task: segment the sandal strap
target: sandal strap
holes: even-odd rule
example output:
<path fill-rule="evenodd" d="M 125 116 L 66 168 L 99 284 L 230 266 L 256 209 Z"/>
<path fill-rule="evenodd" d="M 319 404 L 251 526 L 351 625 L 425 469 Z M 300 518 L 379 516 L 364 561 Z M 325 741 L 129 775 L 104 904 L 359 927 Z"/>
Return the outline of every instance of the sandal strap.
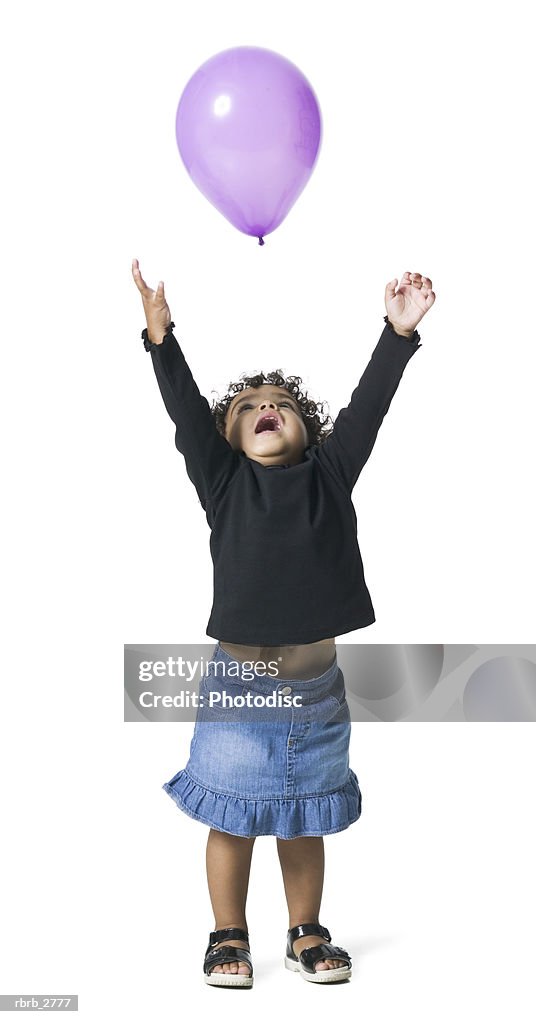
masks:
<path fill-rule="evenodd" d="M 316 973 L 314 965 L 320 960 L 331 959 L 337 959 L 346 960 L 350 968 L 351 966 L 351 958 L 348 952 L 341 947 L 335 946 L 330 943 L 323 943 L 317 946 L 308 947 L 299 954 L 299 958 L 305 970 L 311 973 Z"/>
<path fill-rule="evenodd" d="M 253 973 L 253 966 L 250 951 L 242 948 L 225 945 L 206 953 L 203 967 L 204 973 L 209 974 L 214 966 L 225 963 L 242 961 L 248 964 L 252 977 Z"/>
<path fill-rule="evenodd" d="M 248 932 L 240 928 L 234 927 L 228 927 L 210 933 L 210 936 L 208 949 L 227 939 L 238 939 L 249 943 L 249 937 Z"/>
<path fill-rule="evenodd" d="M 317 922 L 297 925 L 288 931 L 288 939 L 290 944 L 290 948 L 292 949 L 292 945 L 295 940 L 303 936 L 310 935 L 322 935 L 329 943 L 331 940 L 331 936 L 328 930 Z"/>

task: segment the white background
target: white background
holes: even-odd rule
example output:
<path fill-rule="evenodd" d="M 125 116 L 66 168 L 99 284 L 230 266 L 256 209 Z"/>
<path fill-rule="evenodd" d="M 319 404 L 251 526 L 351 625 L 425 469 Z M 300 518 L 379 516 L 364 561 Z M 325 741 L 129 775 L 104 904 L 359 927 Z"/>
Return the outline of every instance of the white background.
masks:
<path fill-rule="evenodd" d="M 438 299 L 419 327 L 423 344 L 410 362 L 354 494 L 362 555 L 378 622 L 342 643 L 528 643 L 534 630 L 534 257 L 533 66 L 528 4 L 368 4 L 300 2 L 93 3 L 20 3 L 4 13 L 0 46 L 3 108 L 2 222 L 4 507 L 3 514 L 4 648 L 2 682 L 2 992 L 79 992 L 81 1021 L 175 1021 L 187 995 L 209 1000 L 201 1011 L 236 1019 L 235 995 L 202 985 L 201 964 L 213 921 L 204 874 L 206 828 L 182 815 L 159 787 L 186 763 L 190 728 L 122 723 L 122 643 L 205 643 L 212 585 L 208 527 L 184 468 L 140 333 L 146 321 L 130 270 L 133 255 L 151 286 L 163 278 L 178 337 L 203 394 L 220 393 L 242 372 L 279 367 L 302 376 L 313 396 L 328 400 L 333 417 L 347 403 L 383 328 L 385 283 L 408 268 L 430 276 Z M 530 832 L 534 784 L 533 725 L 398 724 L 352 728 L 352 763 L 363 790 L 363 819 L 346 832 L 326 838 L 326 882 L 321 920 L 354 957 L 354 979 L 322 995 L 366 1024 L 397 1014 L 420 1021 L 535 1019 L 529 965 L 534 897 Z M 264 46 L 295 62 L 313 85 L 323 117 L 323 145 L 312 178 L 285 221 L 261 246 L 235 229 L 194 187 L 179 157 L 174 130 L 179 95 L 196 69 L 217 52 L 238 45 Z M 317 1005 L 318 991 L 282 968 L 287 918 L 274 838 L 257 840 L 247 909 L 257 980 L 246 1008 L 263 1017 Z"/>

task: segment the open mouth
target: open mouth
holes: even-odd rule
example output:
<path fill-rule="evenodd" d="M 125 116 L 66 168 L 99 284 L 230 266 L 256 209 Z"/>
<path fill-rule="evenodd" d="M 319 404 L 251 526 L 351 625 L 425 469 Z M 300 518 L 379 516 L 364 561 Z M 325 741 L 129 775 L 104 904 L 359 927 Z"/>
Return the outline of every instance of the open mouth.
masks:
<path fill-rule="evenodd" d="M 256 435 L 263 432 L 270 432 L 280 430 L 281 426 L 280 422 L 277 416 L 268 414 L 261 417 L 256 426 L 255 431 Z"/>

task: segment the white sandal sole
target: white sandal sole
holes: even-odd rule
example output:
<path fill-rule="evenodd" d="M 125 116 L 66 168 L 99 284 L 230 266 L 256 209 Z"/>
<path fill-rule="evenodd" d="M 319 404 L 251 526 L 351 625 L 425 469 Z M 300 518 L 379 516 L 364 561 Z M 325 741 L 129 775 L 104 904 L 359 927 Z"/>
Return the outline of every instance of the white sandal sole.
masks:
<path fill-rule="evenodd" d="M 209 975 L 204 974 L 204 979 L 207 984 L 219 987 L 252 987 L 253 983 L 253 976 L 251 975 L 225 973 L 212 971 Z"/>

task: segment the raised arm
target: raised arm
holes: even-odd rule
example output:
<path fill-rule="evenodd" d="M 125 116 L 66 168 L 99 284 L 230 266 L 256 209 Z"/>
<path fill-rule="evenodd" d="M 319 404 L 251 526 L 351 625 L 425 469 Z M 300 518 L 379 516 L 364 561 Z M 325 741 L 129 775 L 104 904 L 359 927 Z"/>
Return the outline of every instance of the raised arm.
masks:
<path fill-rule="evenodd" d="M 396 391 L 407 363 L 420 345 L 418 332 L 410 339 L 396 334 L 387 322 L 384 330 L 368 364 L 357 386 L 353 392 L 348 406 L 340 411 L 335 421 L 333 432 L 320 447 L 318 454 L 320 461 L 326 461 L 347 489 L 352 490 L 373 448 L 379 429 Z"/>
<path fill-rule="evenodd" d="M 150 352 L 157 381 L 168 413 L 176 427 L 175 442 L 177 449 L 184 457 L 188 475 L 196 489 L 203 508 L 207 509 L 207 503 L 216 503 L 238 467 L 239 457 L 218 430 L 207 400 L 200 393 L 173 331 L 175 324 L 171 321 L 161 281 L 155 293 L 148 289 L 140 274 L 137 261 L 133 261 L 133 276 L 142 294 L 148 325 L 142 332 L 145 349 Z"/>
<path fill-rule="evenodd" d="M 172 321 L 161 344 L 157 345 L 149 341 L 147 327 L 142 333 L 146 350 L 150 351 L 157 380 L 166 408 L 176 427 L 175 444 L 178 450 L 184 457 L 188 476 L 196 488 L 202 506 L 206 509 L 208 502 L 217 502 L 238 466 L 238 456 L 218 430 L 207 400 L 201 395 L 172 330 L 175 325 Z"/>
<path fill-rule="evenodd" d="M 435 300 L 431 279 L 406 272 L 396 293 L 397 278 L 386 286 L 385 300 L 387 311 L 384 330 L 365 370 L 351 397 L 350 404 L 340 412 L 335 421 L 333 432 L 319 448 L 318 457 L 327 464 L 348 490 L 352 490 L 372 450 L 381 424 L 388 410 L 407 364 L 420 345 L 420 334 L 414 329 Z"/>

